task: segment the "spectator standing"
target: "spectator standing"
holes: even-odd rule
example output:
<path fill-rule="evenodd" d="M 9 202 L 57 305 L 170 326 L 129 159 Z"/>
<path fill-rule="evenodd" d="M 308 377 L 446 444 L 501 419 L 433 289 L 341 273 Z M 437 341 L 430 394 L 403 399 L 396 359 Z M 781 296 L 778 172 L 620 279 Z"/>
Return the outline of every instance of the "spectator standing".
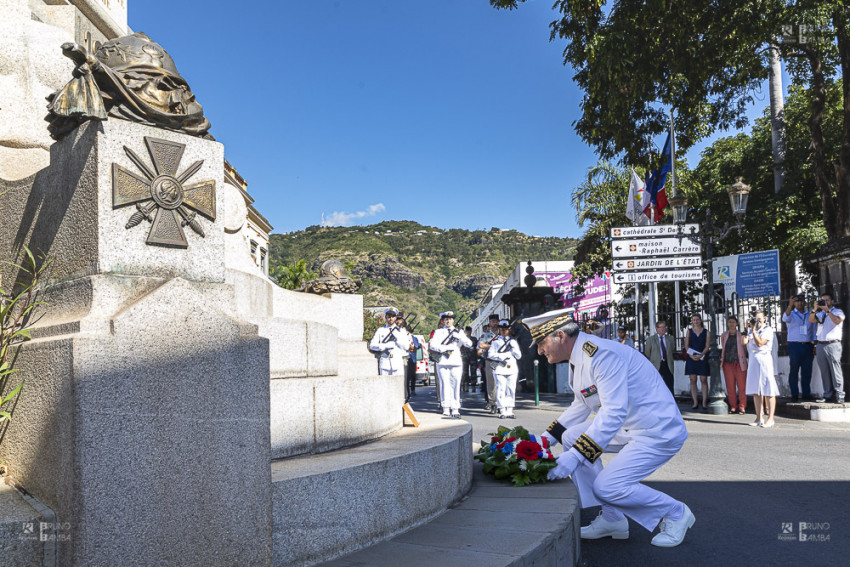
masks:
<path fill-rule="evenodd" d="M 463 330 L 471 342 L 472 347 L 461 347 L 461 351 L 463 364 L 463 386 L 462 391 L 467 392 L 471 390 L 474 393 L 477 380 L 477 346 L 478 342 L 477 338 L 472 335 L 472 327 L 468 326 Z"/>
<path fill-rule="evenodd" d="M 775 338 L 774 330 L 766 322 L 766 317 L 764 311 L 758 311 L 748 323 L 748 334 L 742 339 L 750 354 L 748 363 L 746 393 L 753 396 L 757 419 L 750 425 L 768 428 L 773 427 L 776 402 L 776 397 L 779 391 L 774 374 L 774 368 L 772 351 Z M 763 414 L 765 408 L 764 401 L 767 402 L 768 417 L 764 421 Z"/>
<path fill-rule="evenodd" d="M 648 338 L 645 345 L 645 355 L 659 372 L 665 384 L 672 394 L 674 389 L 674 376 L 673 339 L 667 335 L 667 328 L 665 320 L 656 322 L 656 334 Z"/>
<path fill-rule="evenodd" d="M 700 315 L 696 314 L 692 316 L 692 326 L 687 332 L 685 339 L 685 349 L 688 353 L 685 368 L 685 374 L 689 376 L 690 382 L 690 390 L 694 410 L 701 408 L 704 412 L 707 408 L 708 392 L 708 377 L 710 373 L 708 362 L 706 358 L 710 346 L 707 329 L 705 329 Z M 697 376 L 701 383 L 702 402 L 701 407 L 698 403 Z"/>
<path fill-rule="evenodd" d="M 833 397 L 836 403 L 843 403 L 845 397 L 844 390 L 843 371 L 841 365 L 844 312 L 834 306 L 834 300 L 832 295 L 828 293 L 823 293 L 820 300 L 816 303 L 814 312 L 809 315 L 809 322 L 817 324 L 817 359 L 823 383 L 823 398 L 816 400 L 822 402 Z"/>
<path fill-rule="evenodd" d="M 634 340 L 629 336 L 625 327 L 620 326 L 617 330 L 617 341 L 621 344 L 634 348 L 635 346 Z"/>
<path fill-rule="evenodd" d="M 813 344 L 816 339 L 817 325 L 809 321 L 811 313 L 806 307 L 803 294 L 800 294 L 789 300 L 787 307 L 782 317 L 782 321 L 787 325 L 787 349 L 789 357 L 789 386 L 792 399 L 797 399 L 800 395 L 800 389 L 798 385 L 798 377 L 802 391 L 802 398 L 807 399 L 812 399 L 810 387 L 813 364 L 815 355 Z"/>
<path fill-rule="evenodd" d="M 478 380 L 477 385 L 484 394 L 485 399 L 485 403 L 489 402 L 486 389 L 486 359 L 484 356 L 484 352 L 480 347 L 480 343 L 484 337 L 489 337 L 489 341 L 495 336 L 490 332 L 490 328 L 488 324 L 484 324 L 482 327 L 482 333 L 476 345 L 476 354 L 477 370 L 480 377 Z"/>
<path fill-rule="evenodd" d="M 479 341 L 478 346 L 481 352 L 480 355 L 485 361 L 485 370 L 486 402 L 485 409 L 494 414 L 497 412 L 497 407 L 495 395 L 495 380 L 493 372 L 493 363 L 489 360 L 488 353 L 492 340 L 495 338 L 499 323 L 499 316 L 493 313 L 489 317 L 489 323 L 490 333 L 486 338 L 483 333 Z"/>
<path fill-rule="evenodd" d="M 721 359 L 730 410 L 730 414 L 744 415 L 746 410 L 747 398 L 746 388 L 747 370 L 748 365 L 745 345 L 742 334 L 739 329 L 738 319 L 731 315 L 727 320 L 727 331 L 721 335 Z"/>
<path fill-rule="evenodd" d="M 417 352 L 421 345 L 408 324 L 404 323 L 404 327 L 410 337 L 410 343 L 408 355 L 406 363 L 406 389 L 407 401 L 411 396 L 415 396 L 416 378 L 416 374 Z"/>

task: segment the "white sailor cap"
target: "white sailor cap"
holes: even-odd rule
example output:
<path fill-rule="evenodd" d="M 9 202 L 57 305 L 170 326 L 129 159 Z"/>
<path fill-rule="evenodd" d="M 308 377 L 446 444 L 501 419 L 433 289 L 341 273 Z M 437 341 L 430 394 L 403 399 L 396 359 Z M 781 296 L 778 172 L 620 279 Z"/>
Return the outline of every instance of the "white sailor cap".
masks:
<path fill-rule="evenodd" d="M 541 315 L 523 319 L 521 322 L 529 331 L 532 337 L 532 345 L 563 326 L 568 321 L 573 319 L 573 314 L 575 310 L 571 308 L 550 311 Z"/>
<path fill-rule="evenodd" d="M 504 319 L 502 319 L 501 321 L 500 319 L 499 326 L 501 328 L 508 328 L 510 327 L 510 323 L 508 320 Z"/>
<path fill-rule="evenodd" d="M 398 310 L 394 307 L 390 307 L 386 308 L 384 312 L 384 316 L 397 316 L 398 314 Z"/>
<path fill-rule="evenodd" d="M 454 312 L 452 311 L 445 311 L 447 312 L 442 312 L 440 315 L 440 319 L 447 318 L 454 318 L 455 316 Z"/>

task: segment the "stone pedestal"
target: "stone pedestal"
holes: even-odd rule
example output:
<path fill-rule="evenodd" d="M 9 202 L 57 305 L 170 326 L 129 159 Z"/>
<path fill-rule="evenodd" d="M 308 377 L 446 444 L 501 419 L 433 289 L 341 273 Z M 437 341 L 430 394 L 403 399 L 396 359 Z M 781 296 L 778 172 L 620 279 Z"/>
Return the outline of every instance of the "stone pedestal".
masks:
<path fill-rule="evenodd" d="M 128 146 L 147 167 L 153 168 L 144 137 L 185 145 L 179 165 L 169 165 L 176 177 L 200 159 L 204 162 L 186 184 L 207 180 L 223 183 L 223 149 L 218 143 L 113 119 L 102 124 L 88 123 L 51 147 L 51 166 L 32 178 L 32 184 L 12 184 L 0 201 L 5 218 L 0 227 L 0 242 L 5 254 L 26 245 L 54 258 L 41 298 L 48 302 L 29 342 L 23 346 L 16 363 L 27 383 L 0 447 L 0 456 L 17 482 L 56 513 L 59 565 L 271 565 L 271 516 L 269 345 L 253 325 L 212 301 L 209 287 L 226 286 L 223 220 L 198 217 L 205 238 L 184 226 L 186 248 L 147 245 L 151 221 L 125 228 L 136 206 L 114 208 L 113 164 L 138 173 L 140 168 L 123 148 Z M 7 268 L 3 278 L 17 276 Z"/>

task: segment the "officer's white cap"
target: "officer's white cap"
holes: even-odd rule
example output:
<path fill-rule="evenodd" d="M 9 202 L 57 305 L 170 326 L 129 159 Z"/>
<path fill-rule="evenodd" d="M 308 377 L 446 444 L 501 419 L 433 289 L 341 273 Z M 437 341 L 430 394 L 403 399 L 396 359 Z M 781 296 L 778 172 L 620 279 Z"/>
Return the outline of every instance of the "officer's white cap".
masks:
<path fill-rule="evenodd" d="M 440 317 L 441 319 L 446 318 L 454 318 L 455 316 L 454 312 L 452 311 L 447 311 L 442 313 L 441 312 Z"/>
<path fill-rule="evenodd" d="M 399 315 L 398 314 L 398 310 L 393 307 L 389 307 L 385 309 L 384 314 L 386 316 L 390 315 L 395 316 Z"/>
<path fill-rule="evenodd" d="M 507 328 L 510 327 L 510 323 L 508 320 L 504 319 L 499 321 L 499 327 Z"/>
<path fill-rule="evenodd" d="M 528 329 L 532 336 L 532 345 L 563 326 L 569 320 L 573 319 L 573 314 L 575 310 L 572 308 L 550 311 L 541 315 L 523 319 L 521 323 Z"/>

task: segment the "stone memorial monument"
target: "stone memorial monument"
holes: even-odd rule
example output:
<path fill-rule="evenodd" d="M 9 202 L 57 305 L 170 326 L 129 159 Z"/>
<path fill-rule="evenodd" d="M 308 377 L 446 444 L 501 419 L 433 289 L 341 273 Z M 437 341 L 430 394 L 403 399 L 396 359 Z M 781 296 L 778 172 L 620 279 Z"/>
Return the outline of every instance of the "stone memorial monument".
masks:
<path fill-rule="evenodd" d="M 13 544 L 0 549 L 0 565 L 310 565 L 367 545 L 437 515 L 469 489 L 471 478 L 470 427 L 456 422 L 414 439 L 402 430 L 403 385 L 399 376 L 378 376 L 374 361 L 363 346 L 362 296 L 327 287 L 322 296 L 284 290 L 273 284 L 253 262 L 238 232 L 245 205 L 240 190 L 224 182 L 224 146 L 208 136 L 209 122 L 167 52 L 147 35 L 128 31 L 124 0 L 0 0 L 0 70 L 13 79 L 0 86 L 30 84 L 0 109 L 0 260 L 12 260 L 25 246 L 53 259 L 39 293 L 45 305 L 15 363 L 27 384 L 0 436 L 0 461 L 7 465 L 0 486 L 16 486 L 15 494 L 0 490 L 0 499 L 25 498 L 0 511 L 0 530 Z M 33 101 L 50 97 L 50 122 Z M 0 277 L 11 282 L 20 274 L 4 263 Z M 41 527 L 38 537 L 22 528 L 35 519 Z M 397 487 L 401 478 L 418 478 L 413 486 Z M 382 444 L 379 448 L 357 448 L 366 441 Z M 21 511 L 5 523 L 4 514 Z M 4 128 L 13 119 L 20 128 Z"/>

